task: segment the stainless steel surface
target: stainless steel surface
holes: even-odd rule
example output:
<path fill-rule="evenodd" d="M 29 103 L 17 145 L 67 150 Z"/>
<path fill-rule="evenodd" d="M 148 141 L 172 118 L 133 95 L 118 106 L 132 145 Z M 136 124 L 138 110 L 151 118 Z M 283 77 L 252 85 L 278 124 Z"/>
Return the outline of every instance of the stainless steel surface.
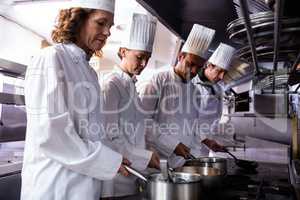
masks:
<path fill-rule="evenodd" d="M 17 105 L 25 105 L 25 99 L 24 95 L 20 95 L 4 93 L 0 92 L 0 104 Z"/>
<path fill-rule="evenodd" d="M 202 189 L 206 191 L 209 190 L 216 188 L 218 188 L 222 186 L 222 183 L 225 177 L 222 173 L 220 169 L 210 167 L 206 167 L 188 166 L 183 166 L 185 167 L 176 168 L 175 171 L 180 172 L 184 172 L 188 173 L 197 174 L 201 175 L 201 181 Z"/>
<path fill-rule="evenodd" d="M 262 12 L 265 11 L 269 11 L 270 9 L 267 5 L 267 4 L 260 0 L 249 0 L 247 1 L 249 9 L 249 14 L 252 13 Z M 238 17 L 242 17 L 240 5 L 238 0 L 234 0 L 234 5 L 236 12 L 238 16 Z"/>
<path fill-rule="evenodd" d="M 148 181 L 146 177 L 144 176 L 139 172 L 131 167 L 127 166 L 124 166 L 128 171 L 129 172 L 134 175 L 141 179 L 142 179 L 142 180 L 147 182 Z"/>
<path fill-rule="evenodd" d="M 266 76 L 266 77 L 262 79 L 255 85 L 255 89 L 258 90 L 266 90 L 271 88 L 273 82 L 274 76 Z M 286 87 L 287 85 L 288 79 L 288 75 L 286 74 L 282 74 L 280 75 L 276 75 L 275 78 L 276 85 L 275 83 L 276 88 L 282 88 L 282 89 Z M 274 97 L 277 95 L 273 94 L 267 94 L 271 96 L 271 97 L 274 96 Z"/>
<path fill-rule="evenodd" d="M 173 180 L 173 176 L 172 172 L 173 174 L 173 169 L 168 167 L 167 170 L 167 178 L 169 179 L 166 179 L 170 182 L 176 182 Z"/>
<path fill-rule="evenodd" d="M 254 97 L 254 107 L 255 113 L 256 113 L 261 116 L 264 116 L 265 114 L 270 115 L 280 114 L 284 115 L 285 113 L 286 117 L 288 113 L 287 104 L 288 103 L 287 96 L 286 94 L 255 94 Z"/>
<path fill-rule="evenodd" d="M 187 173 L 198 174 L 202 176 L 218 176 L 222 175 L 222 173 L 220 169 L 210 167 L 206 167 L 190 166 L 183 166 L 185 167 L 180 167 L 175 169 L 176 172 L 183 172 Z"/>
<path fill-rule="evenodd" d="M 163 177 L 168 177 L 168 167 L 169 169 L 168 163 L 166 159 L 160 159 L 160 165 L 161 173 L 165 176 Z"/>
<path fill-rule="evenodd" d="M 261 62 L 273 62 L 273 71 L 277 71 L 277 62 L 282 61 L 293 61 L 295 60 L 300 48 L 299 38 L 300 24 L 299 18 L 293 18 L 285 16 L 282 16 L 282 11 L 284 6 L 280 5 L 284 1 L 279 1 L 276 5 L 275 13 L 269 12 L 255 13 L 250 15 L 252 31 L 255 44 L 257 59 Z M 244 21 L 243 17 L 235 20 L 228 24 L 227 29 L 228 34 L 230 39 L 237 43 L 241 44 L 242 48 L 238 50 L 237 55 L 241 58 L 245 59 L 248 61 L 253 60 L 253 56 L 252 51 L 250 44 L 246 39 L 248 34 L 247 30 L 244 26 L 243 21 Z M 276 79 L 272 79 L 273 81 L 272 85 L 273 93 L 275 89 L 273 83 L 277 81 Z M 259 62 L 259 69 L 262 75 L 263 73 Z"/>
<path fill-rule="evenodd" d="M 4 73 L 17 77 L 23 77 L 25 76 L 25 72 L 27 67 L 24 65 L 20 64 L 7 60 L 0 58 L 0 72 Z"/>
<path fill-rule="evenodd" d="M 230 122 L 235 128 L 235 134 L 238 136 L 247 136 L 264 140 L 268 141 L 272 141 L 277 143 L 289 145 L 291 140 L 290 129 L 290 118 L 289 120 L 285 114 L 281 116 L 272 114 L 262 114 L 257 113 L 253 115 L 248 115 L 232 117 Z"/>
<path fill-rule="evenodd" d="M 241 8 L 241 12 L 245 23 L 245 26 L 247 30 L 247 34 L 248 42 L 251 48 L 252 55 L 252 59 L 255 70 L 254 74 L 259 74 L 259 71 L 257 57 L 256 53 L 255 42 L 253 36 L 253 31 L 251 26 L 250 17 L 249 17 L 247 1 L 245 0 L 239 0 Z"/>
<path fill-rule="evenodd" d="M 225 158 L 211 157 L 204 157 L 195 159 L 189 160 L 187 160 L 184 166 L 192 166 L 205 167 L 209 167 L 219 169 L 221 171 L 222 175 L 226 175 L 227 173 L 227 160 Z"/>
<path fill-rule="evenodd" d="M 273 77 L 272 90 L 272 94 L 276 93 L 275 92 L 275 83 L 276 79 L 275 78 L 275 72 L 277 71 L 278 61 L 278 57 L 280 45 L 280 40 L 279 42 L 280 36 L 281 26 L 281 22 L 280 18 L 282 17 L 282 9 L 283 11 L 282 5 L 284 2 L 284 0 L 277 0 L 276 2 L 274 20 L 274 47 L 273 64 L 273 68 L 274 66 L 273 73 Z"/>
<path fill-rule="evenodd" d="M 200 175 L 184 173 L 174 172 L 174 176 L 180 180 L 180 183 L 176 183 L 169 182 L 165 178 L 161 173 L 157 174 L 153 174 L 149 176 L 149 180 L 147 188 L 147 192 L 148 200 L 200 200 L 202 197 L 201 182 L 201 177 Z M 183 178 L 185 181 L 183 184 L 181 181 Z"/>

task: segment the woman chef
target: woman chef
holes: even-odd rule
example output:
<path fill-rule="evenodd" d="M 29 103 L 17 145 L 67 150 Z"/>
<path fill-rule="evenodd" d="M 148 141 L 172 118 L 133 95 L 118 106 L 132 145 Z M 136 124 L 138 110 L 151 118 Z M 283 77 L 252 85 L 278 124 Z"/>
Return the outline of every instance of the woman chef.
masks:
<path fill-rule="evenodd" d="M 145 170 L 148 167 L 155 168 L 159 168 L 159 158 L 158 154 L 145 149 L 145 133 L 143 116 L 139 107 L 139 100 L 135 86 L 136 75 L 139 75 L 146 66 L 151 56 L 156 28 L 156 20 L 149 16 L 141 14 L 133 14 L 132 20 L 125 38 L 118 54 L 121 59 L 120 64 L 109 74 L 105 77 L 103 83 L 101 84 L 102 94 L 104 98 L 103 104 L 105 113 L 105 125 L 108 131 L 107 137 L 103 142 L 124 155 L 132 163 L 132 167 L 141 171 Z M 136 176 L 123 177 L 125 176 L 118 176 L 112 180 L 104 181 L 102 192 L 101 196 L 105 199 L 110 199 L 113 197 L 119 199 L 134 199 L 133 195 L 137 193 Z"/>
<path fill-rule="evenodd" d="M 93 127 L 101 127 L 102 118 L 100 114 L 100 105 L 99 96 L 100 90 L 96 74 L 87 62 L 92 54 L 101 50 L 110 34 L 110 28 L 113 24 L 114 0 L 87 0 L 83 1 L 77 1 L 79 6 L 60 11 L 57 24 L 52 34 L 52 39 L 56 44 L 43 50 L 33 58 L 26 72 L 25 87 L 25 95 L 27 114 L 27 128 L 22 177 L 22 183 L 21 200 L 98 200 L 101 195 L 101 180 L 108 180 L 114 178 L 119 171 L 122 175 L 129 175 L 122 164 L 122 155 L 112 150 L 100 142 L 101 133 Z M 124 158 L 124 164 L 130 164 Z"/>

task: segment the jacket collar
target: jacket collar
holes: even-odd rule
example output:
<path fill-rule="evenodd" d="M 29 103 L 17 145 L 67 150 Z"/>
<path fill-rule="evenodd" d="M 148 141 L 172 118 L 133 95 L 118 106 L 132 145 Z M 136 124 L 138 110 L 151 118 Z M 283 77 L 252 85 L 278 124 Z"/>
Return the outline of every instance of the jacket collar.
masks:
<path fill-rule="evenodd" d="M 205 75 L 205 68 L 201 68 L 198 73 L 198 76 L 200 80 L 202 83 L 206 83 L 209 84 L 209 81 Z"/>
<path fill-rule="evenodd" d="M 136 76 L 134 76 L 130 77 L 127 73 L 122 70 L 121 67 L 116 65 L 115 67 L 114 65 L 114 70 L 119 74 L 120 74 L 122 78 L 126 81 L 130 82 L 134 82 L 132 83 L 135 84 L 137 80 Z"/>
<path fill-rule="evenodd" d="M 198 84 L 210 89 L 211 90 L 211 94 L 214 95 L 216 94 L 214 87 L 214 83 L 213 85 L 206 77 L 204 73 L 205 68 L 204 68 L 200 69 L 200 70 L 197 76 L 198 77 L 195 77 L 197 81 L 196 84 Z"/>
<path fill-rule="evenodd" d="M 176 82 L 180 82 L 183 83 L 183 82 L 180 76 L 175 73 L 175 70 L 173 66 L 172 69 L 170 69 L 172 79 Z"/>
<path fill-rule="evenodd" d="M 81 61 L 80 60 L 88 62 L 87 59 L 87 55 L 84 51 L 84 50 L 77 46 L 76 44 L 72 43 L 68 43 L 63 45 L 69 50 L 70 54 L 70 55 L 75 63 L 77 64 Z"/>

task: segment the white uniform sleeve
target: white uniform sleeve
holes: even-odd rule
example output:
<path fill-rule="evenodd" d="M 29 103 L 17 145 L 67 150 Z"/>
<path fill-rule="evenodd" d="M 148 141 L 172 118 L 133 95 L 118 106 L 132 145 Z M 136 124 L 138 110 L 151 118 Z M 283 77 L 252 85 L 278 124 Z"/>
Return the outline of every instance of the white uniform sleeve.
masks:
<path fill-rule="evenodd" d="M 119 112 L 121 112 L 119 106 L 119 102 L 122 97 L 121 96 L 118 88 L 112 80 L 106 80 L 102 86 L 103 102 L 103 106 L 105 113 L 105 126 L 107 131 L 106 133 L 106 137 L 113 147 L 115 149 L 122 154 L 128 159 L 132 162 L 132 167 L 133 167 L 139 170 L 145 170 L 150 162 L 152 156 L 152 152 L 147 150 L 142 147 L 134 146 L 128 142 L 126 138 L 123 133 L 119 123 L 120 123 L 119 118 Z M 143 132 L 138 134 L 144 134 Z"/>
<path fill-rule="evenodd" d="M 36 130 L 31 131 L 36 136 L 30 136 L 35 139 L 35 144 L 39 146 L 40 153 L 49 158 L 59 163 L 65 167 L 75 172 L 101 180 L 107 180 L 111 179 L 116 175 L 122 161 L 122 156 L 104 145 L 99 141 L 94 142 L 81 138 L 77 127 L 75 126 L 73 118 L 74 107 L 68 106 L 67 102 L 71 100 L 71 94 L 67 94 L 66 89 L 69 87 L 64 78 L 63 69 L 63 62 L 56 51 L 52 49 L 44 52 L 33 60 L 26 73 L 25 87 L 25 91 L 27 114 L 29 127 Z"/>
<path fill-rule="evenodd" d="M 161 95 L 161 92 L 158 84 L 156 84 L 157 80 L 153 79 L 141 87 L 139 94 L 141 100 L 141 104 L 146 116 L 150 123 L 146 126 L 146 141 L 150 147 L 151 146 L 152 146 L 162 154 L 168 157 L 173 153 L 176 147 L 180 142 L 179 140 L 171 135 L 161 134 L 159 130 L 159 124 L 157 121 L 157 117 L 156 117 L 159 107 L 159 99 Z"/>

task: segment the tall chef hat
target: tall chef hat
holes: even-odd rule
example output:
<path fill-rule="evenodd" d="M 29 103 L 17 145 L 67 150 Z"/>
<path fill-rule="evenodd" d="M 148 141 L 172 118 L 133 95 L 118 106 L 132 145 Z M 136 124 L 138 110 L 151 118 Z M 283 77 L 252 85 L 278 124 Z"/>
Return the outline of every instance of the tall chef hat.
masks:
<path fill-rule="evenodd" d="M 132 20 L 129 27 L 127 28 L 126 32 L 125 39 L 123 39 L 121 47 L 123 47 L 134 50 L 139 50 L 143 51 L 152 52 L 156 29 L 156 25 L 157 23 L 156 19 L 151 16 L 140 14 L 134 13 L 132 17 Z"/>
<path fill-rule="evenodd" d="M 73 2 L 72 6 L 77 7 L 85 8 L 96 9 L 107 11 L 113 13 L 114 13 L 115 5 L 115 0 L 73 0 L 74 4 Z"/>
<path fill-rule="evenodd" d="M 204 58 L 210 44 L 214 36 L 215 32 L 215 30 L 214 30 L 198 24 L 194 24 L 192 29 L 181 51 L 182 52 L 190 53 L 196 55 L 200 56 L 200 57 Z"/>
<path fill-rule="evenodd" d="M 218 47 L 209 59 L 208 62 L 209 62 L 215 65 L 228 71 L 231 65 L 231 62 L 234 55 L 235 49 L 233 47 L 223 43 L 220 43 L 220 44 Z"/>
<path fill-rule="evenodd" d="M 11 3 L 12 5 L 12 0 L 2 0 L 0 3 L 0 14 L 7 14 L 12 8 Z"/>

